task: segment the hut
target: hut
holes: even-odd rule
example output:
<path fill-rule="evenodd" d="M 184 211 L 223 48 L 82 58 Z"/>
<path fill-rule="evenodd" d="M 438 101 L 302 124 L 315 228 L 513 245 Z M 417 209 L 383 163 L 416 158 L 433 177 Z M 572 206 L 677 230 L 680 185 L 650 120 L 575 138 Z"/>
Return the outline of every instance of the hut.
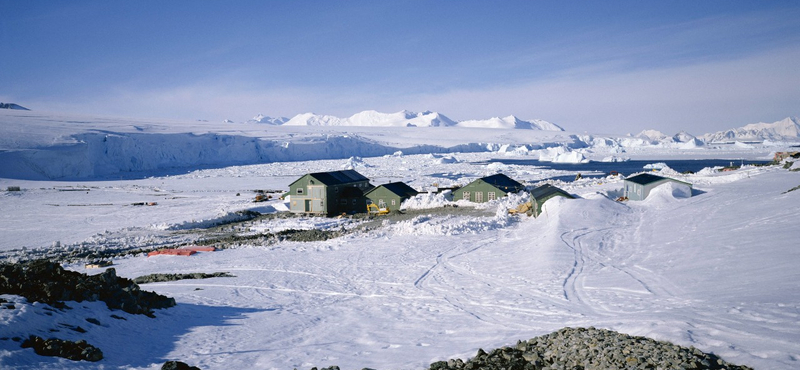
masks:
<path fill-rule="evenodd" d="M 380 185 L 368 191 L 364 194 L 367 204 L 375 204 L 379 209 L 398 210 L 402 202 L 418 194 L 417 191 L 408 185 L 402 182 L 394 182 L 391 183 Z"/>
<path fill-rule="evenodd" d="M 546 201 L 554 197 L 559 196 L 569 199 L 574 199 L 575 197 L 563 190 L 550 184 L 545 184 L 534 189 L 530 192 L 531 200 L 531 214 L 536 217 L 541 214 L 543 205 Z"/>
<path fill-rule="evenodd" d="M 294 213 L 304 213 L 324 215 L 334 215 L 344 213 L 350 213 L 363 212 L 366 206 L 365 192 L 373 188 L 368 179 L 353 169 L 339 171 L 312 173 L 307 174 L 290 184 L 290 189 L 287 194 L 290 201 L 290 211 Z"/>
<path fill-rule="evenodd" d="M 624 198 L 631 200 L 645 200 L 652 190 L 660 185 L 672 182 L 681 186 L 687 187 L 687 192 L 690 197 L 691 195 L 692 184 L 678 180 L 649 173 L 644 173 L 629 177 L 624 180 Z"/>
<path fill-rule="evenodd" d="M 520 183 L 503 174 L 497 174 L 478 179 L 454 191 L 453 192 L 453 200 L 465 200 L 479 203 L 491 201 L 501 197 L 505 196 L 509 193 L 515 193 L 524 190 L 524 186 Z"/>

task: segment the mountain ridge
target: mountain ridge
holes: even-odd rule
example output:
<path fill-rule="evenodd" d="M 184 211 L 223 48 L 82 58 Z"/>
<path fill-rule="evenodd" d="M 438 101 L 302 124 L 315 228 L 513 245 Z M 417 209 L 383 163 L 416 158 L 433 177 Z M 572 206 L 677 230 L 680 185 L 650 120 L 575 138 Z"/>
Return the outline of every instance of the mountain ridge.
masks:
<path fill-rule="evenodd" d="M 702 138 L 705 142 L 719 142 L 749 140 L 768 140 L 775 141 L 786 140 L 787 138 L 794 139 L 800 139 L 800 119 L 797 117 L 788 117 L 772 123 L 766 123 L 762 122 L 749 124 L 740 127 L 703 135 Z"/>
<path fill-rule="evenodd" d="M 501 118 L 495 117 L 483 120 L 472 120 L 456 121 L 440 113 L 431 111 L 415 112 L 404 110 L 393 113 L 384 113 L 373 110 L 366 110 L 345 118 L 328 115 L 321 115 L 309 112 L 296 115 L 281 124 L 289 126 L 364 126 L 387 127 L 452 127 L 491 128 L 507 128 L 552 131 L 565 131 L 561 126 L 541 119 L 523 120 L 513 115 Z"/>

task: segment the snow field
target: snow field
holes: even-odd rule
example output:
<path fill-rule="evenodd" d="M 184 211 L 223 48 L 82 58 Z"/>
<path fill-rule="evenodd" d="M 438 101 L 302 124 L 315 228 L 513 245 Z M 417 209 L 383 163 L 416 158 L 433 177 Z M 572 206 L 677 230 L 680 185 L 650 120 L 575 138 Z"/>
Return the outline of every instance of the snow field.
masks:
<path fill-rule="evenodd" d="M 322 242 L 285 242 L 262 248 L 256 245 L 191 256 L 128 257 L 114 260 L 118 275 L 128 277 L 167 272 L 229 272 L 237 277 L 147 284 L 142 288 L 177 298 L 178 307 L 156 312 L 157 319 L 135 318 L 124 321 L 107 318 L 111 312 L 89 304 L 87 310 L 69 311 L 57 320 L 42 319 L 39 307 L 19 303 L 22 312 L 9 317 L 8 310 L 0 310 L 4 331 L 44 333 L 57 322 L 78 323 L 87 315 L 112 323 L 107 329 L 90 328 L 88 342 L 98 345 L 109 335 L 111 344 L 126 342 L 138 349 L 130 352 L 100 347 L 107 354 L 102 366 L 156 369 L 167 359 L 178 359 L 205 369 L 255 367 L 280 369 L 338 365 L 344 368 L 410 369 L 427 367 L 432 361 L 473 356 L 477 349 L 507 345 L 568 326 L 596 326 L 712 351 L 730 362 L 771 369 L 795 369 L 800 352 L 799 301 L 795 224 L 800 202 L 800 192 L 783 193 L 800 182 L 797 173 L 777 168 L 750 167 L 730 173 L 704 172 L 679 178 L 696 184 L 693 198 L 675 197 L 671 188 L 659 189 L 646 201 L 620 203 L 610 200 L 622 183 L 614 179 L 584 179 L 561 186 L 582 199 L 555 198 L 547 202 L 540 218 L 507 215 L 504 211 L 522 198 L 498 202 L 477 214 L 423 214 L 410 220 L 386 223 L 384 227 Z M 74 363 L 37 356 L 1 341 L 0 365 L 11 368 L 63 367 L 70 368 L 97 368 L 100 364 Z M 317 227 L 340 228 L 339 221 L 323 218 L 298 218 L 251 225 L 256 230 Z M 209 190 L 226 182 L 219 170 L 207 170 L 160 180 L 176 188 L 184 181 L 207 184 Z M 422 166 L 413 156 L 392 156 L 363 160 L 378 178 L 385 164 L 401 162 Z M 263 165 L 229 170 L 265 174 Z M 462 160 L 458 172 L 481 171 Z M 71 269 L 95 273 L 75 264 Z M 68 197 L 86 195 L 66 191 Z M 206 208 L 197 203 L 194 212 Z"/>
<path fill-rule="evenodd" d="M 0 368 L 158 369 L 165 360 L 178 359 L 204 369 L 257 368 L 282 369 L 337 365 L 343 368 L 416 369 L 453 357 L 469 358 L 480 348 L 503 346 L 569 326 L 593 326 L 695 346 L 731 362 L 766 369 L 795 369 L 800 355 L 800 301 L 796 221 L 800 207 L 800 191 L 786 192 L 800 184 L 799 174 L 776 167 L 746 167 L 726 174 L 707 169 L 688 176 L 663 167 L 660 173 L 694 184 L 691 199 L 672 188 L 658 188 L 647 201 L 616 203 L 623 180 L 613 177 L 554 183 L 581 199 L 550 199 L 539 218 L 507 215 L 507 210 L 526 200 L 515 196 L 478 206 L 459 203 L 458 212 L 448 212 L 446 197 L 425 194 L 404 204 L 413 218 L 383 221 L 380 227 L 325 241 L 250 245 L 192 256 L 122 257 L 114 260 L 118 275 L 131 278 L 153 273 L 229 272 L 237 277 L 146 284 L 142 288 L 177 298 L 178 306 L 156 312 L 156 320 L 108 310 L 100 303 L 67 303 L 74 309 L 55 312 L 7 295 L 15 309 L 0 309 L 0 339 L 31 334 L 86 341 L 100 347 L 107 357 L 96 365 L 38 356 L 11 340 L 0 340 Z M 377 184 L 401 180 L 420 190 L 457 185 L 500 171 L 528 185 L 571 172 L 485 162 L 496 157 L 547 158 L 561 161 L 690 158 L 764 158 L 786 148 L 774 143 L 683 147 L 678 142 L 653 144 L 642 137 L 597 137 L 527 130 L 414 127 L 289 127 L 255 124 L 174 123 L 67 117 L 31 112 L 0 113 L 0 170 L 16 178 L 0 178 L 0 190 L 19 185 L 21 192 L 0 192 L 0 257 L 56 249 L 166 246 L 189 242 L 206 228 L 236 216 L 238 211 L 274 212 L 286 209 L 284 201 L 252 203 L 258 189 L 278 194 L 304 173 L 354 168 Z M 247 233 L 316 228 L 356 230 L 357 221 L 301 217 L 244 222 Z M 79 181 L 23 180 L 48 178 L 47 174 L 88 177 Z M 200 152 L 208 169 L 198 170 L 191 158 Z M 93 274 L 81 265 L 69 265 L 71 269 Z M 77 333 L 67 326 L 82 326 L 88 333 Z M 99 327 L 84 320 L 90 317 L 101 321 Z M 148 152 L 142 148 L 173 146 Z M 33 162 L 7 160 L 25 157 Z"/>

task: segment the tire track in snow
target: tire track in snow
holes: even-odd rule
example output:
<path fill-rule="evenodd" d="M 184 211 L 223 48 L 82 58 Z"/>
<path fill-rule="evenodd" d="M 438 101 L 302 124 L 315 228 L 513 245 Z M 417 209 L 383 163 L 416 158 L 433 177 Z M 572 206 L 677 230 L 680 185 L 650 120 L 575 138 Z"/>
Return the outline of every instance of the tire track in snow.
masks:
<path fill-rule="evenodd" d="M 482 315 L 469 308 L 469 306 L 481 306 L 473 301 L 450 293 L 455 291 L 456 285 L 445 286 L 449 289 L 444 293 L 437 293 L 430 289 L 426 289 L 426 283 L 431 277 L 435 276 L 444 284 L 447 280 L 441 270 L 447 271 L 460 276 L 466 276 L 457 271 L 448 261 L 452 258 L 463 256 L 476 251 L 496 241 L 498 236 L 494 236 L 478 241 L 477 245 L 467 246 L 458 244 L 437 255 L 435 263 L 422 274 L 414 283 L 414 287 L 421 290 L 425 290 L 433 294 L 433 296 L 443 300 L 456 309 L 469 315 L 480 321 L 488 322 Z M 469 277 L 476 278 L 475 274 L 469 274 Z"/>
<path fill-rule="evenodd" d="M 574 260 L 570 270 L 567 274 L 562 283 L 563 295 L 566 300 L 584 306 L 588 307 L 580 293 L 577 287 L 577 282 L 584 270 L 585 260 L 583 252 L 578 239 L 592 232 L 585 229 L 573 230 L 561 234 L 560 238 L 565 245 L 573 251 L 574 255 Z"/>

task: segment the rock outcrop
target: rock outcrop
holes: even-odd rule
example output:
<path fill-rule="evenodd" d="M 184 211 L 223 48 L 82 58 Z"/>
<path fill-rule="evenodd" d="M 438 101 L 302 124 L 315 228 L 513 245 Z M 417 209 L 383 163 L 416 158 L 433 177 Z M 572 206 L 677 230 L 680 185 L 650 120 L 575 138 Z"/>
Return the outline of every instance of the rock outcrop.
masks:
<path fill-rule="evenodd" d="M 46 303 L 56 307 L 64 307 L 64 301 L 104 301 L 109 309 L 119 309 L 132 314 L 143 314 L 153 316 L 153 310 L 175 306 L 175 299 L 155 293 L 140 290 L 139 286 L 129 279 L 117 277 L 114 269 L 110 268 L 100 274 L 91 276 L 73 271 L 68 271 L 56 263 L 45 260 L 38 260 L 24 263 L 12 264 L 0 264 L 0 294 L 11 294 L 23 296 L 30 301 L 34 301 Z"/>

